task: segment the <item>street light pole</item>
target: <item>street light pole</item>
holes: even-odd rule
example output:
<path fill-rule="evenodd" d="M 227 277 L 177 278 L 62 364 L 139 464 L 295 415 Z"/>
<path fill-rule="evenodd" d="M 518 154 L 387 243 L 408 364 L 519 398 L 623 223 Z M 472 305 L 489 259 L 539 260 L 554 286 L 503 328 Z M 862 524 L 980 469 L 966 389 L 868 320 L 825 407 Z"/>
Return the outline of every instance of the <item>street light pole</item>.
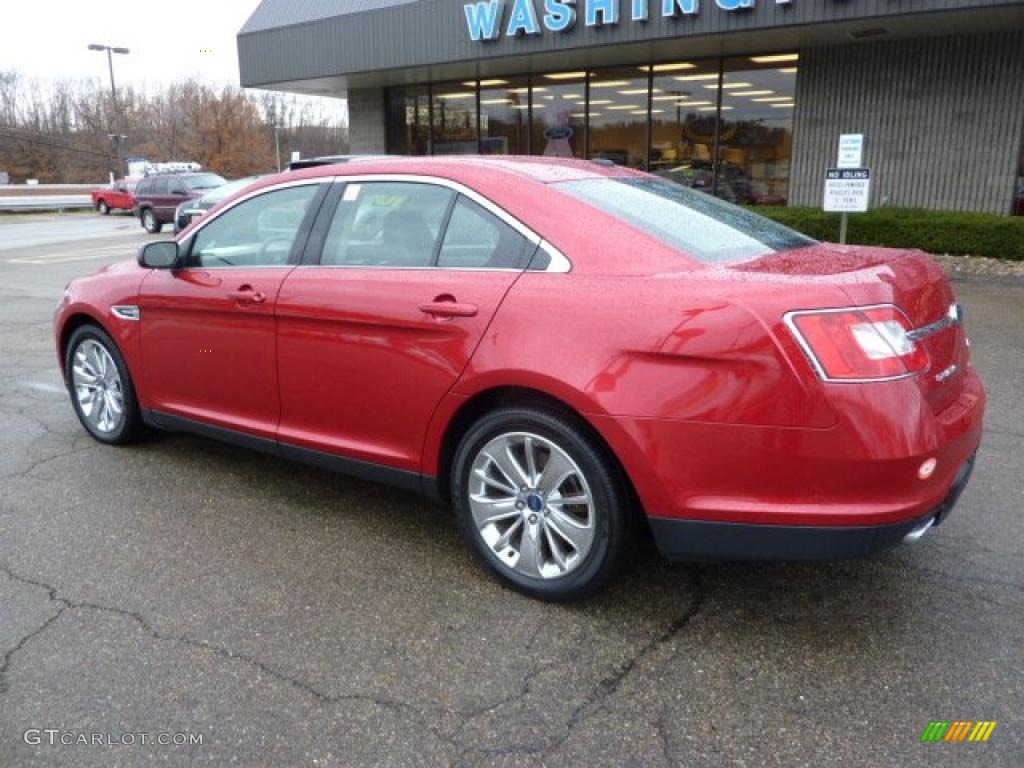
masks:
<path fill-rule="evenodd" d="M 279 145 L 279 126 L 275 120 L 274 125 L 275 151 L 277 166 L 277 172 L 280 173 L 281 171 L 281 161 Z"/>
<path fill-rule="evenodd" d="M 118 172 L 124 174 L 121 148 L 122 140 L 126 138 L 120 131 L 116 88 L 112 58 L 113 54 L 129 54 L 131 49 L 100 44 L 89 44 L 88 49 L 92 51 L 105 51 L 107 55 L 111 90 L 112 108 L 112 125 L 113 133 L 111 134 L 115 144 L 115 149 Z"/>

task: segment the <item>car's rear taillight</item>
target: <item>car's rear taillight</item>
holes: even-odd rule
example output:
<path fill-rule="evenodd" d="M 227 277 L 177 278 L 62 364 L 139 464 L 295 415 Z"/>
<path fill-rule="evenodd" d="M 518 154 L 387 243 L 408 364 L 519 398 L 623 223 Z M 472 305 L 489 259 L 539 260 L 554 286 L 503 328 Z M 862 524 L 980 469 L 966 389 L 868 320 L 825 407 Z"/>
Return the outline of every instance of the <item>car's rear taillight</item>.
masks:
<path fill-rule="evenodd" d="M 929 364 L 927 352 L 908 335 L 911 326 L 906 316 L 895 306 L 882 306 L 793 312 L 786 315 L 786 323 L 808 356 L 819 375 L 827 381 L 855 381 L 896 379 L 926 370 Z"/>

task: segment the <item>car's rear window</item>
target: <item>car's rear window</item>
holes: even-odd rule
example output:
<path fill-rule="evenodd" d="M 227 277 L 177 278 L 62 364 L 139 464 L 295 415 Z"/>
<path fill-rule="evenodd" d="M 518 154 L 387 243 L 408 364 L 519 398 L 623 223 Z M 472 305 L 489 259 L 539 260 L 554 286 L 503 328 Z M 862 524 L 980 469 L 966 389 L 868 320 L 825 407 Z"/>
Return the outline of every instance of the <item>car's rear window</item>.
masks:
<path fill-rule="evenodd" d="M 706 194 L 663 179 L 642 177 L 578 180 L 554 183 L 555 187 L 612 216 L 703 262 L 728 262 L 749 260 L 772 253 L 812 245 L 816 241 L 759 215 Z"/>

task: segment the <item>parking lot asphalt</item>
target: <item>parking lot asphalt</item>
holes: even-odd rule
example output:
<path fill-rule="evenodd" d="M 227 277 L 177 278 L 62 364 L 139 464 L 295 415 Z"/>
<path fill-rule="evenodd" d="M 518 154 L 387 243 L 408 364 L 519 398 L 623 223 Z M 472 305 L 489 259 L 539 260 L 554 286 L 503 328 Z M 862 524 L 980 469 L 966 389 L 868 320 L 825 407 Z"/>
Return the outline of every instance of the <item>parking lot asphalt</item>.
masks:
<path fill-rule="evenodd" d="M 826 564 L 666 564 L 647 544 L 632 570 L 598 598 L 575 605 L 542 605 L 501 587 L 475 563 L 447 513 L 418 497 L 189 436 L 164 434 L 124 449 L 94 443 L 76 421 L 57 368 L 50 327 L 53 309 L 67 280 L 132 253 L 145 236 L 130 217 L 74 219 L 77 236 L 43 217 L 0 223 L 0 705 L 0 766 L 228 765 L 271 766 L 1018 766 L 1024 764 L 1024 406 L 1024 282 L 969 280 L 955 283 L 967 311 L 974 359 L 988 386 L 991 404 L 976 473 L 954 515 L 920 542 L 866 561 Z M 55 729 L 72 735 L 201 734 L 202 745 L 73 745 L 26 744 L 28 729 Z M 920 743 L 931 720 L 998 720 L 988 743 Z"/>

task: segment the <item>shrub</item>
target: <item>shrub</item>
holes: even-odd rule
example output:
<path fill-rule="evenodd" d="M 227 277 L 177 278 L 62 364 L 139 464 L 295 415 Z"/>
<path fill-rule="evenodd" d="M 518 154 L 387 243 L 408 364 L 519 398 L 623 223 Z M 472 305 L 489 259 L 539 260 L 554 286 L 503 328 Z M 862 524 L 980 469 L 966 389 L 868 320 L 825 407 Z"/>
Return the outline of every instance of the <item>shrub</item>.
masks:
<path fill-rule="evenodd" d="M 849 214 L 847 243 L 896 247 L 920 248 L 930 253 L 983 256 L 1024 261 L 1024 218 L 972 212 L 952 212 L 891 208 L 879 208 L 863 214 Z M 839 236 L 840 215 L 806 207 L 756 207 L 756 212 L 820 240 L 836 242 Z"/>

